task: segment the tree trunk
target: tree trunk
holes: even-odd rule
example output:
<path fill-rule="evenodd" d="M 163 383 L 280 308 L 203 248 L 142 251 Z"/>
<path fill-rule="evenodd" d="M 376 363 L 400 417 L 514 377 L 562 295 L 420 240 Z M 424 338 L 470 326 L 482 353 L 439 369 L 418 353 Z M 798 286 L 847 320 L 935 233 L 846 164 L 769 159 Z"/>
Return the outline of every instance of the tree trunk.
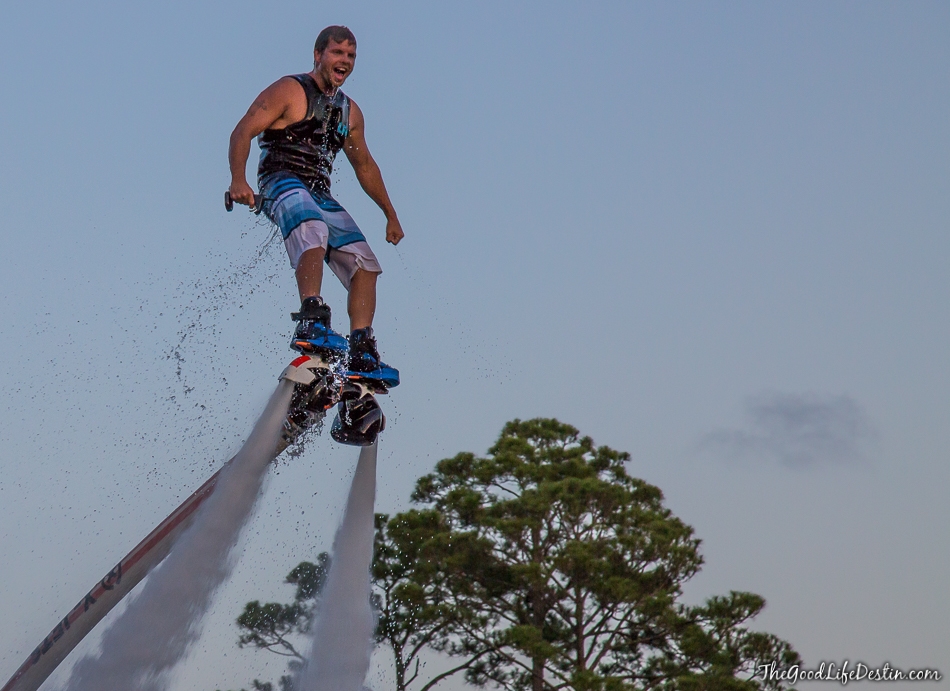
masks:
<path fill-rule="evenodd" d="M 543 590 L 540 583 L 534 582 L 531 587 L 532 624 L 539 632 L 543 632 L 544 615 Z M 545 660 L 537 655 L 532 655 L 532 691 L 544 691 L 544 666 Z M 537 525 L 532 530 L 532 560 L 540 570 L 541 565 L 540 542 L 541 542 L 540 529 Z"/>
<path fill-rule="evenodd" d="M 402 658 L 401 651 L 397 652 L 395 646 L 393 646 L 395 665 L 396 687 L 397 691 L 405 691 L 406 687 L 405 678 L 406 668 Z"/>
<path fill-rule="evenodd" d="M 575 627 L 576 649 L 576 668 L 581 671 L 586 671 L 586 660 L 585 641 L 583 621 L 585 600 L 583 593 L 578 592 L 575 596 Z"/>

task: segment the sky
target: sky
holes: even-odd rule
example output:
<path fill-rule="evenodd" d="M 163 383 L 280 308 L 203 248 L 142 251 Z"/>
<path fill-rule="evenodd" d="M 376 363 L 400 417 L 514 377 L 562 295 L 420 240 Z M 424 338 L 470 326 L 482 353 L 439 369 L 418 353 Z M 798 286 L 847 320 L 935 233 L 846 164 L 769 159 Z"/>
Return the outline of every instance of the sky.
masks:
<path fill-rule="evenodd" d="M 118 560 L 241 445 L 287 362 L 296 290 L 287 260 L 267 223 L 241 209 L 223 210 L 229 132 L 259 92 L 279 76 L 310 70 L 314 37 L 326 24 L 347 24 L 359 39 L 356 69 L 343 88 L 365 112 L 367 137 L 407 235 L 397 249 L 383 242 L 384 220 L 342 157 L 333 176 L 334 194 L 360 224 L 384 266 L 375 326 L 383 358 L 402 372 L 402 384 L 381 401 L 390 421 L 380 445 L 378 511 L 406 510 L 414 480 L 457 451 L 484 453 L 511 418 L 556 417 L 605 445 L 632 453 L 629 472 L 661 487 L 669 507 L 701 537 L 705 568 L 686 588 L 689 602 L 739 589 L 759 593 L 769 604 L 753 625 L 790 641 L 808 665 L 843 660 L 950 672 L 949 504 L 950 385 L 947 263 L 950 258 L 950 7 L 941 2 L 658 3 L 588 2 L 125 3 L 13 3 L 0 26 L 0 187 L 3 191 L 0 362 L 0 677 L 9 677 L 60 617 Z M 330 547 L 357 455 L 324 436 L 275 468 L 244 539 L 236 574 L 218 595 L 199 644 L 175 675 L 170 689 L 242 688 L 254 678 L 277 679 L 283 661 L 237 647 L 234 620 L 247 600 L 290 600 L 283 578 L 296 564 Z M 328 275 L 325 296 L 342 326 L 345 293 Z M 380 691 L 393 687 L 381 660 L 368 683 Z"/>

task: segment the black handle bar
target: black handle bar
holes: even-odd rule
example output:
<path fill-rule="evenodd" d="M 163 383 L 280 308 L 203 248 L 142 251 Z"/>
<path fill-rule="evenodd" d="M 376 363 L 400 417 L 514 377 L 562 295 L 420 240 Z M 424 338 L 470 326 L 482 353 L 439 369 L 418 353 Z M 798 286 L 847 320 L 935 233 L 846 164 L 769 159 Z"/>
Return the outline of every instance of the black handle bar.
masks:
<path fill-rule="evenodd" d="M 262 210 L 262 206 L 265 199 L 262 194 L 254 194 L 254 205 L 250 209 L 256 214 L 260 214 Z M 234 202 L 229 191 L 225 192 L 224 202 L 226 211 L 230 212 L 233 210 Z"/>

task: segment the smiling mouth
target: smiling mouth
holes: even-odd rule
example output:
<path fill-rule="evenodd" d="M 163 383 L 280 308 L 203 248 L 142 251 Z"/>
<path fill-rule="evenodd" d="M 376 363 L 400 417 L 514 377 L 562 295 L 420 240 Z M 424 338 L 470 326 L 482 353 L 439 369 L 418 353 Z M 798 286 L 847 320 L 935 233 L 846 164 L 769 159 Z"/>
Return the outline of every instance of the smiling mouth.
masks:
<path fill-rule="evenodd" d="M 341 79 L 345 78 L 348 74 L 348 70 L 344 68 L 339 67 L 332 70 L 333 74 L 337 77 Z"/>

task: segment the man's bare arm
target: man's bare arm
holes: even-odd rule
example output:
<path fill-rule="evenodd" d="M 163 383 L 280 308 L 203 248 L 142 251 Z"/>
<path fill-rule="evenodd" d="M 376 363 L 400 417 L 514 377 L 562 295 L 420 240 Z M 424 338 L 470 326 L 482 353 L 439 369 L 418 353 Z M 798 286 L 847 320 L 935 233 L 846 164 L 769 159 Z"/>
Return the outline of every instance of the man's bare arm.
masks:
<path fill-rule="evenodd" d="M 350 127 L 344 150 L 364 191 L 383 211 L 387 219 L 386 240 L 395 245 L 405 236 L 388 194 L 379 168 L 368 149 L 365 140 L 363 115 L 356 103 L 351 100 Z"/>
<path fill-rule="evenodd" d="M 293 122 L 284 122 L 294 103 L 294 96 L 303 89 L 295 80 L 283 78 L 263 91 L 253 103 L 234 129 L 230 138 L 228 157 L 231 175 L 230 193 L 233 201 L 250 206 L 254 204 L 254 193 L 246 179 L 246 166 L 253 138 L 265 130 L 277 125 L 284 126 Z"/>

